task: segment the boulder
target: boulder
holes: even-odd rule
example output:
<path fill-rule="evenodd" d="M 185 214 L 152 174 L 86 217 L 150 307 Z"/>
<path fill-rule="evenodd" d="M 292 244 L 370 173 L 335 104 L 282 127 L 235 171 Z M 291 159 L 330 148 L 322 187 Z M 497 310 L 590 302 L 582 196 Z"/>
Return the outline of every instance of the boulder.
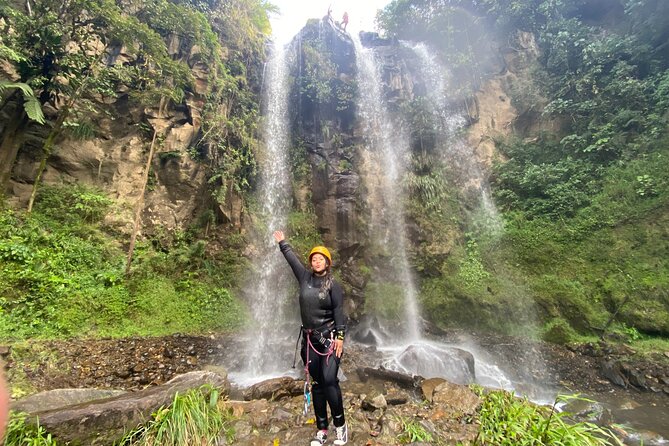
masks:
<path fill-rule="evenodd" d="M 442 378 L 430 378 L 422 381 L 421 384 L 421 389 L 423 397 L 426 401 L 433 402 L 433 396 L 435 388 L 441 384 L 446 382 L 446 380 Z"/>
<path fill-rule="evenodd" d="M 423 378 L 419 376 L 412 376 L 386 369 L 382 367 L 376 368 L 364 367 L 356 370 L 359 377 L 363 382 L 372 377 L 392 382 L 404 388 L 411 389 L 417 387 Z"/>
<path fill-rule="evenodd" d="M 388 405 L 384 395 L 378 392 L 373 392 L 372 394 L 366 395 L 362 402 L 361 407 L 365 410 L 369 411 L 373 411 L 379 409 L 381 410 L 386 409 Z"/>
<path fill-rule="evenodd" d="M 303 381 L 299 381 L 289 377 L 280 377 L 266 380 L 255 384 L 244 391 L 243 396 L 246 401 L 261 399 L 276 400 L 287 397 L 301 395 L 304 391 L 304 386 Z"/>
<path fill-rule="evenodd" d="M 385 395 L 386 400 L 388 405 L 401 405 L 405 404 L 409 401 L 410 397 L 407 393 L 400 390 L 395 390 L 397 391 L 392 391 Z"/>
<path fill-rule="evenodd" d="M 18 412 L 34 413 L 35 412 L 53 410 L 88 402 L 114 397 L 127 393 L 126 391 L 120 390 L 78 388 L 70 389 L 58 389 L 50 390 L 31 395 L 11 403 L 11 410 Z"/>
<path fill-rule="evenodd" d="M 459 418 L 466 415 L 473 415 L 481 403 L 481 399 L 466 386 L 456 384 L 448 382 L 445 382 L 438 385 L 434 390 L 432 400 L 437 409 L 446 412 L 448 418 Z"/>
<path fill-rule="evenodd" d="M 601 370 L 601 374 L 610 381 L 614 384 L 622 387 L 627 388 L 628 386 L 628 382 L 624 375 L 619 362 L 615 361 L 605 361 L 602 365 Z"/>
<path fill-rule="evenodd" d="M 29 414 L 39 419 L 39 424 L 61 442 L 76 445 L 110 445 L 121 438 L 126 432 L 151 419 L 152 415 L 158 408 L 170 405 L 177 393 L 182 394 L 205 385 L 224 388 L 229 385 L 223 377 L 214 373 L 198 371 L 178 376 L 163 385 L 149 388 L 145 390 L 104 399 L 77 404 L 63 408 L 33 412 Z"/>

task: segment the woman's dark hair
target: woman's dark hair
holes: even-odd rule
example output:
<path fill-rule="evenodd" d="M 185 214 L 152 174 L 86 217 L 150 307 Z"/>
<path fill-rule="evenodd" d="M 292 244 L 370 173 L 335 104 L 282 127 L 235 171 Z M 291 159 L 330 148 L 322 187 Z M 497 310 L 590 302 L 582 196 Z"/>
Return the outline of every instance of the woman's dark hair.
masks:
<path fill-rule="evenodd" d="M 319 299 L 324 299 L 330 291 L 332 287 L 332 284 L 334 279 L 330 267 L 329 262 L 326 258 L 327 267 L 326 268 L 326 274 L 319 290 Z"/>

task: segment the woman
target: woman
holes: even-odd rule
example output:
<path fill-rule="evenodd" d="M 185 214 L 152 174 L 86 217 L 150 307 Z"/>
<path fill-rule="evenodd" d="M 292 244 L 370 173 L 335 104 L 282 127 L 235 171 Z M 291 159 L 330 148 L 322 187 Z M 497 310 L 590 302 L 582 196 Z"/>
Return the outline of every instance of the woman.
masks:
<path fill-rule="evenodd" d="M 314 411 L 318 430 L 310 446 L 318 446 L 326 443 L 328 430 L 327 404 L 329 406 L 335 428 L 335 445 L 343 445 L 347 443 L 348 437 L 347 426 L 345 422 L 342 395 L 337 376 L 342 354 L 346 327 L 346 320 L 343 310 L 343 292 L 341 287 L 333 278 L 331 271 L 332 258 L 326 247 L 318 246 L 313 248 L 309 256 L 310 270 L 304 267 L 287 242 L 282 231 L 274 231 L 274 237 L 298 281 L 300 290 L 299 300 L 303 334 L 301 356 L 308 374 L 307 381 L 311 378 Z"/>

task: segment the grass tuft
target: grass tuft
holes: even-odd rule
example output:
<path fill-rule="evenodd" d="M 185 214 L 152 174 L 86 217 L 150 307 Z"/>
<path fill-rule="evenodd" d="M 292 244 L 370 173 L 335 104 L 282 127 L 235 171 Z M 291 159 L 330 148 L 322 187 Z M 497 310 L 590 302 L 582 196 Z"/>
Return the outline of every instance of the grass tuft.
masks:
<path fill-rule="evenodd" d="M 213 445 L 218 444 L 217 439 L 224 436 L 228 442 L 234 441 L 234 431 L 229 425 L 231 417 L 219 407 L 220 392 L 210 386 L 204 386 L 199 389 L 192 390 L 183 395 L 176 395 L 171 406 L 167 408 L 160 408 L 153 415 L 153 419 L 146 424 L 127 434 L 116 446 L 154 446 Z"/>

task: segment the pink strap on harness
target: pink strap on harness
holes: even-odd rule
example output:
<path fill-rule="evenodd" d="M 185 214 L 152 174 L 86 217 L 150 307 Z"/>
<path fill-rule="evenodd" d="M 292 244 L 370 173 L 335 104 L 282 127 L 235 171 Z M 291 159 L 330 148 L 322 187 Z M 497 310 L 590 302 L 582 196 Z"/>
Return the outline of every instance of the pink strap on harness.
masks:
<path fill-rule="evenodd" d="M 305 372 L 306 379 L 310 386 L 308 366 L 310 362 L 309 357 L 309 351 L 312 350 L 317 354 L 321 356 L 326 356 L 326 365 L 328 362 L 330 357 L 334 351 L 335 346 L 332 337 L 333 336 L 332 332 L 330 333 L 331 339 L 330 345 L 325 353 L 322 353 L 317 350 L 311 342 L 310 335 L 314 330 L 308 329 L 306 331 L 306 336 L 307 347 L 306 351 Z"/>

